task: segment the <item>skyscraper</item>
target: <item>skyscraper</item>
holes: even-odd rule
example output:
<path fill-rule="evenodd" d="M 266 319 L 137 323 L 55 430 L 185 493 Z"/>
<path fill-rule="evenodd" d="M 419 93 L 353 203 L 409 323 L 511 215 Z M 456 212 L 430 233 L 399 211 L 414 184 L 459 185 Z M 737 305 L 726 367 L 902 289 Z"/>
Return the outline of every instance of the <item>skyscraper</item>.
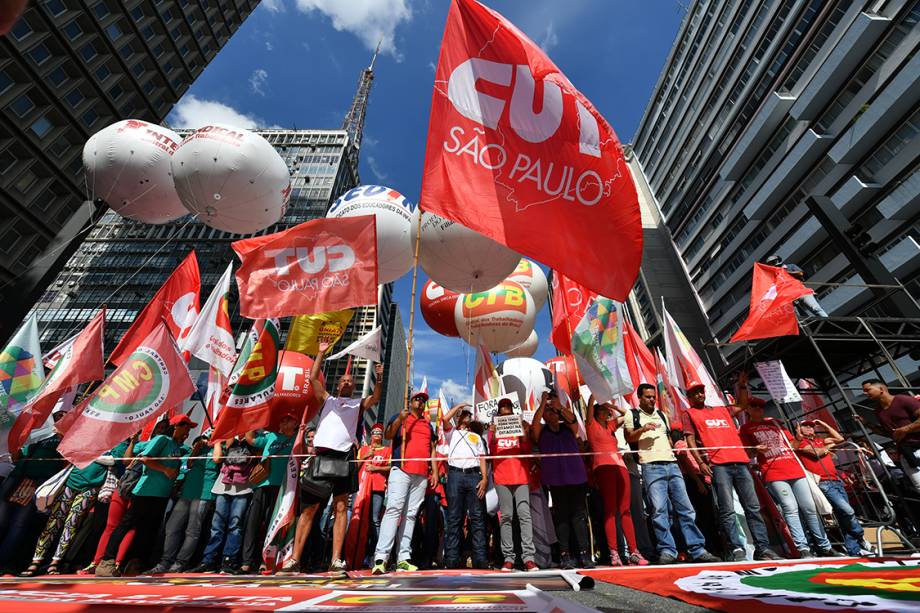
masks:
<path fill-rule="evenodd" d="M 104 210 L 87 199 L 81 160 L 82 147 L 89 136 L 103 127 L 127 117 L 161 123 L 177 101 L 258 4 L 258 0 L 183 0 L 175 3 L 156 0 L 33 0 L 9 34 L 0 38 L 0 209 L 0 301 L 5 316 L 0 321 L 0 342 L 12 333 Z"/>
<path fill-rule="evenodd" d="M 725 341 L 746 317 L 753 264 L 774 253 L 804 269 L 807 280 L 828 283 L 866 284 L 805 203 L 808 196 L 827 196 L 845 217 L 850 233 L 868 232 L 865 254 L 877 257 L 914 295 L 920 293 L 920 111 L 920 26 L 920 3 L 915 0 L 778 0 L 774 2 L 734 0 L 723 2 L 692 2 L 634 139 L 632 168 L 641 192 L 645 190 L 660 215 L 660 227 L 680 259 L 667 275 L 646 264 L 636 292 L 655 302 L 664 293 L 660 283 L 673 274 L 685 275 L 695 299 L 685 301 L 685 308 L 699 307 L 709 328 L 704 335 Z M 816 292 L 826 310 L 839 316 L 851 313 L 872 297 L 869 288 L 823 286 Z M 655 314 L 649 310 L 650 328 L 656 328 Z"/>

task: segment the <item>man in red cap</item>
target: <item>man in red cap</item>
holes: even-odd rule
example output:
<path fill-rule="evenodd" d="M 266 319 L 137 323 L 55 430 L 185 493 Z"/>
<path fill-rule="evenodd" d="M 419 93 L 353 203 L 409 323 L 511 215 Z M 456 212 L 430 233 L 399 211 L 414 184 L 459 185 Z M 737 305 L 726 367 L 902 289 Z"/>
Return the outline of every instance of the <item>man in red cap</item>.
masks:
<path fill-rule="evenodd" d="M 705 406 L 706 390 L 704 384 L 692 380 L 685 388 L 690 407 L 684 414 L 682 422 L 687 443 L 703 474 L 712 478 L 716 493 L 722 531 L 731 548 L 727 560 L 740 561 L 747 559 L 744 544 L 737 525 L 734 509 L 734 492 L 738 495 L 755 545 L 754 558 L 760 560 L 777 560 L 782 559 L 769 548 L 769 539 L 766 526 L 761 514 L 752 476 L 748 467 L 749 458 L 739 435 L 733 417 L 740 409 L 723 406 Z"/>

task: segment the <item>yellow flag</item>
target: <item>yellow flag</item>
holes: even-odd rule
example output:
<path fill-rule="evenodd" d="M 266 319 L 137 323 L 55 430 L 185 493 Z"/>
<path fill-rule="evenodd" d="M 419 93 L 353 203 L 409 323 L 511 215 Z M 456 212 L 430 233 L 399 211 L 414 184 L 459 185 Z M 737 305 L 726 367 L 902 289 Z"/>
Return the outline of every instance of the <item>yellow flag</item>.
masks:
<path fill-rule="evenodd" d="M 318 343 L 321 339 L 335 344 L 341 338 L 354 313 L 352 309 L 336 311 L 317 314 L 296 316 L 292 319 L 285 347 L 286 350 L 294 351 L 314 356 L 318 351 Z"/>

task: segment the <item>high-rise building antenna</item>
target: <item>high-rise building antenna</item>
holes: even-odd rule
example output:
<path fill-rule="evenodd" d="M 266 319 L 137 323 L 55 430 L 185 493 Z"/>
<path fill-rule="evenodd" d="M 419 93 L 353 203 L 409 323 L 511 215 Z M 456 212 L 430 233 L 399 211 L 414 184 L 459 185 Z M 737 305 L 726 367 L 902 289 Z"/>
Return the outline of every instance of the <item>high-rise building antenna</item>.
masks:
<path fill-rule="evenodd" d="M 342 129 L 348 132 L 350 138 L 356 148 L 360 148 L 369 96 L 374 76 L 374 65 L 380 49 L 382 40 L 378 44 L 368 67 L 362 71 L 356 93 L 351 106 L 344 119 Z"/>

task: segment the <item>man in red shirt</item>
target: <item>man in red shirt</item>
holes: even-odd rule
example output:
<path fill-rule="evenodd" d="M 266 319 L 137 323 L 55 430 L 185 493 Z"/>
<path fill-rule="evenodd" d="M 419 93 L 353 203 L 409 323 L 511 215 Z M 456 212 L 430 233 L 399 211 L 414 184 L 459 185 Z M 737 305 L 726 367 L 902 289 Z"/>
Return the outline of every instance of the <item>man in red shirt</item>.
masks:
<path fill-rule="evenodd" d="M 881 425 L 878 433 L 891 437 L 897 444 L 901 459 L 901 466 L 915 489 L 920 490 L 920 400 L 914 397 L 902 394 L 892 395 L 885 383 L 877 379 L 863 381 L 863 391 L 868 398 L 877 404 L 876 415 Z"/>
<path fill-rule="evenodd" d="M 721 406 L 705 406 L 706 390 L 702 383 L 693 381 L 685 388 L 690 407 L 683 415 L 683 428 L 688 445 L 703 474 L 711 477 L 716 491 L 721 529 L 731 548 L 728 560 L 741 561 L 746 559 L 744 544 L 739 532 L 734 511 L 734 491 L 738 495 L 755 545 L 754 558 L 760 560 L 778 560 L 782 558 L 770 549 L 766 525 L 760 513 L 760 506 L 748 466 L 749 459 L 732 418 L 740 409 Z"/>

